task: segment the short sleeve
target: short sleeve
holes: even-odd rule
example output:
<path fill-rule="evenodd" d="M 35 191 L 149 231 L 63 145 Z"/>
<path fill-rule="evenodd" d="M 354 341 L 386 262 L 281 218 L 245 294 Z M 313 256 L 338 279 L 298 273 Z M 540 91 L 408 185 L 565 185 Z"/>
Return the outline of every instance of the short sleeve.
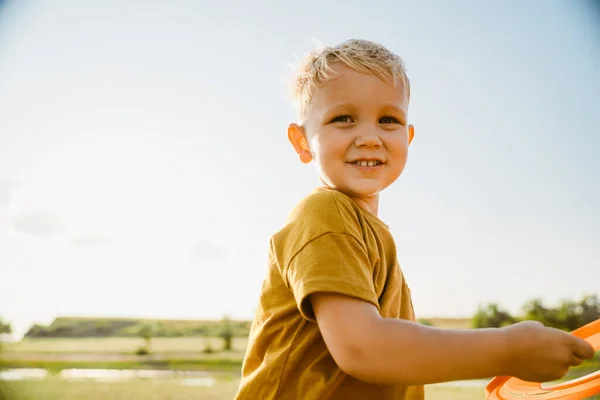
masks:
<path fill-rule="evenodd" d="M 351 235 L 339 233 L 328 233 L 314 239 L 305 245 L 293 258 L 285 271 L 285 276 L 288 286 L 292 291 L 298 307 L 303 317 L 311 321 L 316 321 L 308 297 L 317 292 L 328 292 L 346 295 L 372 303 L 379 309 L 378 301 L 373 280 L 373 268 L 370 262 L 367 251 L 359 241 Z"/>

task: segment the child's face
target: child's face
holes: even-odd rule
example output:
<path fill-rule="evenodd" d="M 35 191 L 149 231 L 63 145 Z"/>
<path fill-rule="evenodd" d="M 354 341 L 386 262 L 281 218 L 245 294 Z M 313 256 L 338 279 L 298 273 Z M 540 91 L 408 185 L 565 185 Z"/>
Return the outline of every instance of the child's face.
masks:
<path fill-rule="evenodd" d="M 289 138 L 304 162 L 315 161 L 320 179 L 325 185 L 345 193 L 349 196 L 366 200 L 377 195 L 399 177 L 406 165 L 408 146 L 414 134 L 414 127 L 407 125 L 408 96 L 401 83 L 395 88 L 391 77 L 385 82 L 374 76 L 361 74 L 340 64 L 335 64 L 334 69 L 341 75 L 316 91 L 303 128 L 292 123 L 289 132 Z"/>

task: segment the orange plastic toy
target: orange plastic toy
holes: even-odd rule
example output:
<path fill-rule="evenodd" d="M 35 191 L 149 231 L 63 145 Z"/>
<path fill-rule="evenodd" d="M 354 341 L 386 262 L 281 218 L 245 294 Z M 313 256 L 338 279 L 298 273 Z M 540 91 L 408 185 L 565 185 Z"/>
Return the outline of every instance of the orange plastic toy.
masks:
<path fill-rule="evenodd" d="M 540 383 L 528 382 L 512 377 L 498 376 L 491 380 L 485 388 L 485 392 L 487 400 L 524 400 L 528 399 L 547 400 L 553 399 L 574 400 L 585 399 L 600 393 L 600 370 L 570 381 L 547 386 Z M 596 351 L 600 350 L 600 319 L 597 320 L 571 332 L 573 335 L 584 339 L 593 346 Z"/>

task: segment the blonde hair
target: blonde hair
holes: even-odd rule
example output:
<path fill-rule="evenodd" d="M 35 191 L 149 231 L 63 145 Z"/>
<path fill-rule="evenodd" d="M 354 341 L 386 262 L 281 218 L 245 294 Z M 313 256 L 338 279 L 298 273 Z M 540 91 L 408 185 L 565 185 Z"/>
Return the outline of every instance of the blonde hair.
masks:
<path fill-rule="evenodd" d="M 395 84 L 400 80 L 410 98 L 410 84 L 403 61 L 400 57 L 383 46 L 377 43 L 365 40 L 355 39 L 350 39 L 336 46 L 320 46 L 307 55 L 297 69 L 297 75 L 293 82 L 293 95 L 298 113 L 298 118 L 302 122 L 305 118 L 312 102 L 315 91 L 337 76 L 332 67 L 335 63 L 341 63 L 358 72 L 373 75 L 385 80 L 387 76 L 391 75 Z"/>

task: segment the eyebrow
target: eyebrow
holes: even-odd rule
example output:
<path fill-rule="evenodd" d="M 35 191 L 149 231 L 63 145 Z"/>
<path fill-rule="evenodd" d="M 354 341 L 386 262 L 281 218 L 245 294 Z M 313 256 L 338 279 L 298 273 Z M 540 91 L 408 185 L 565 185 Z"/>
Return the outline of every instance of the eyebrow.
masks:
<path fill-rule="evenodd" d="M 344 110 L 354 110 L 358 107 L 350 103 L 339 103 L 327 108 L 325 111 L 325 114 L 329 114 L 346 109 Z M 383 110 L 388 110 L 399 113 L 406 119 L 407 112 L 401 107 L 394 103 L 386 103 L 380 108 Z"/>
<path fill-rule="evenodd" d="M 406 118 L 407 113 L 405 109 L 400 107 L 397 105 L 393 103 L 388 103 L 381 107 L 385 110 L 391 110 L 398 113 L 402 115 L 402 117 Z"/>
<path fill-rule="evenodd" d="M 339 103 L 333 105 L 329 107 L 324 107 L 321 113 L 320 114 L 319 119 L 324 120 L 325 120 L 329 118 L 334 114 L 338 114 L 336 113 L 342 112 L 342 110 L 351 112 L 357 108 L 353 105 L 349 103 Z"/>

